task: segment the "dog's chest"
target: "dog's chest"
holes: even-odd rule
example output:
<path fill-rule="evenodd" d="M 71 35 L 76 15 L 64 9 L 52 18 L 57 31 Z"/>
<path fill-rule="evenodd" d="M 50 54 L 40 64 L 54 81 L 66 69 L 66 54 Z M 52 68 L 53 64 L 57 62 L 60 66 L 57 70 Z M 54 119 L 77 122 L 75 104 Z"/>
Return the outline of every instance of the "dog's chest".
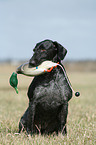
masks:
<path fill-rule="evenodd" d="M 28 96 L 30 100 L 32 103 L 33 105 L 34 103 L 37 109 L 39 107 L 38 111 L 41 107 L 42 109 L 40 110 L 47 110 L 47 111 L 51 109 L 54 110 L 60 106 L 66 101 L 67 101 L 68 97 L 70 94 L 70 88 L 67 82 L 66 78 L 62 72 L 63 71 L 61 71 L 57 69 L 56 71 L 56 68 L 53 72 L 44 74 L 36 77 L 34 78 L 29 88 L 28 92 Z"/>
<path fill-rule="evenodd" d="M 36 102 L 41 101 L 39 102 L 43 101 L 54 102 L 54 101 L 58 102 L 62 102 L 63 99 L 64 101 L 64 92 L 66 92 L 65 87 L 66 89 L 66 80 L 63 74 L 61 74 L 58 72 L 59 73 L 51 74 L 51 73 L 47 75 L 39 77 L 39 82 L 37 81 L 35 89 L 34 87 L 33 98 L 36 99 Z"/>

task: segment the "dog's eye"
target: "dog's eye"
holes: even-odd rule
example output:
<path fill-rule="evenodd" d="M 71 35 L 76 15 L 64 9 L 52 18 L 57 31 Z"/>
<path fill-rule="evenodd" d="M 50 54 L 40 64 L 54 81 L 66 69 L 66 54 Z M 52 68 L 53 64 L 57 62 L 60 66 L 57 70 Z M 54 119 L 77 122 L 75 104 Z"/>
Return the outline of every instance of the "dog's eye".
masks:
<path fill-rule="evenodd" d="M 41 52 L 47 51 L 45 49 L 41 49 Z"/>

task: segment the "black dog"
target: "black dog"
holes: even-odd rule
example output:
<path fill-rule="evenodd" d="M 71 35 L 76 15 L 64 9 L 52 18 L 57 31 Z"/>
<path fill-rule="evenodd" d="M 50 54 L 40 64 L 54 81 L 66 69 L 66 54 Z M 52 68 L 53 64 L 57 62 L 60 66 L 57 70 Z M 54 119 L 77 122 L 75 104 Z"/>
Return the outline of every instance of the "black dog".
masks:
<path fill-rule="evenodd" d="M 61 133 L 65 134 L 67 133 L 66 126 L 66 122 L 68 111 L 68 101 L 71 99 L 72 95 L 72 91 L 68 82 L 67 81 L 66 77 L 60 66 L 55 67 L 52 71 L 35 77 L 29 87 L 28 94 L 29 102 L 29 106 L 28 108 L 22 117 L 19 124 L 19 132 L 20 132 L 25 129 L 27 132 L 27 133 L 32 135 L 34 133 L 48 134 L 54 132 L 56 132 L 58 135 L 58 132 L 63 132 Z M 50 40 L 44 40 L 36 45 L 33 51 L 35 52 L 29 62 L 32 67 L 40 65 L 43 61 L 49 60 L 61 64 L 61 60 L 63 60 L 67 52 L 67 51 L 63 46 L 56 42 L 54 42 Z"/>

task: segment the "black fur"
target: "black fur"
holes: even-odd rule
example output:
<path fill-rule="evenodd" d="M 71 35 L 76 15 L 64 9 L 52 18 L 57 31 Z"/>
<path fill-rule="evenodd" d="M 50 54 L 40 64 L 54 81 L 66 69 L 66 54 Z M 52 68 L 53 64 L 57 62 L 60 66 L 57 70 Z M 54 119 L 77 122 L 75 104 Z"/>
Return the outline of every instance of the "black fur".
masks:
<path fill-rule="evenodd" d="M 55 67 L 52 71 L 35 77 L 30 85 L 28 90 L 29 106 L 28 108 L 22 117 L 19 124 L 19 132 L 24 129 L 29 133 L 27 134 L 39 133 L 43 134 L 43 133 L 47 134 L 51 133 L 55 131 L 58 135 L 58 132 L 63 132 L 61 133 L 65 134 L 67 133 L 66 126 L 66 122 L 68 111 L 68 101 L 71 99 L 72 95 L 72 91 L 62 70 L 60 66 Z M 67 51 L 63 46 L 56 42 L 54 42 L 50 40 L 44 40 L 36 45 L 34 49 L 34 53 L 32 57 L 29 62 L 31 63 L 29 64 L 33 66 L 37 66 L 46 60 L 50 60 L 54 62 L 59 62 L 62 66 L 61 61 L 62 60 L 63 60 L 67 52 Z"/>

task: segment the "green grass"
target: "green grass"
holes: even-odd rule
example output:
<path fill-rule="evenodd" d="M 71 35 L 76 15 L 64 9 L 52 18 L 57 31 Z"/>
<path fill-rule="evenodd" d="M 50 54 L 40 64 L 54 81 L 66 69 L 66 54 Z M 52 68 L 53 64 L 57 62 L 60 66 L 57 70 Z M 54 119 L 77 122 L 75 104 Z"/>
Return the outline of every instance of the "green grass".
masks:
<path fill-rule="evenodd" d="M 22 144 L 27 145 L 31 144 L 36 145 L 66 145 L 78 145 L 76 144 L 85 145 L 95 145 L 96 143 L 96 72 L 91 72 L 87 73 L 83 72 L 68 72 L 68 76 L 75 91 L 80 91 L 81 95 L 81 96 L 77 98 L 75 97 L 72 98 L 69 103 L 69 109 L 67 125 L 67 132 L 68 130 L 67 136 L 63 136 L 62 134 L 57 135 L 53 134 L 48 136 L 34 135 L 33 137 L 27 136 L 25 132 L 20 134 L 16 134 L 18 131 L 18 125 L 20 118 L 26 109 L 28 105 L 27 90 L 29 83 L 30 85 L 31 78 L 29 78 L 25 76 L 20 76 L 20 74 L 18 78 L 19 80 L 19 84 L 18 89 L 19 87 L 19 93 L 18 95 L 16 94 L 14 89 L 9 86 L 9 78 L 14 70 L 15 70 L 15 67 L 9 66 L 0 66 L 0 144 L 5 145 L 20 145 Z"/>

